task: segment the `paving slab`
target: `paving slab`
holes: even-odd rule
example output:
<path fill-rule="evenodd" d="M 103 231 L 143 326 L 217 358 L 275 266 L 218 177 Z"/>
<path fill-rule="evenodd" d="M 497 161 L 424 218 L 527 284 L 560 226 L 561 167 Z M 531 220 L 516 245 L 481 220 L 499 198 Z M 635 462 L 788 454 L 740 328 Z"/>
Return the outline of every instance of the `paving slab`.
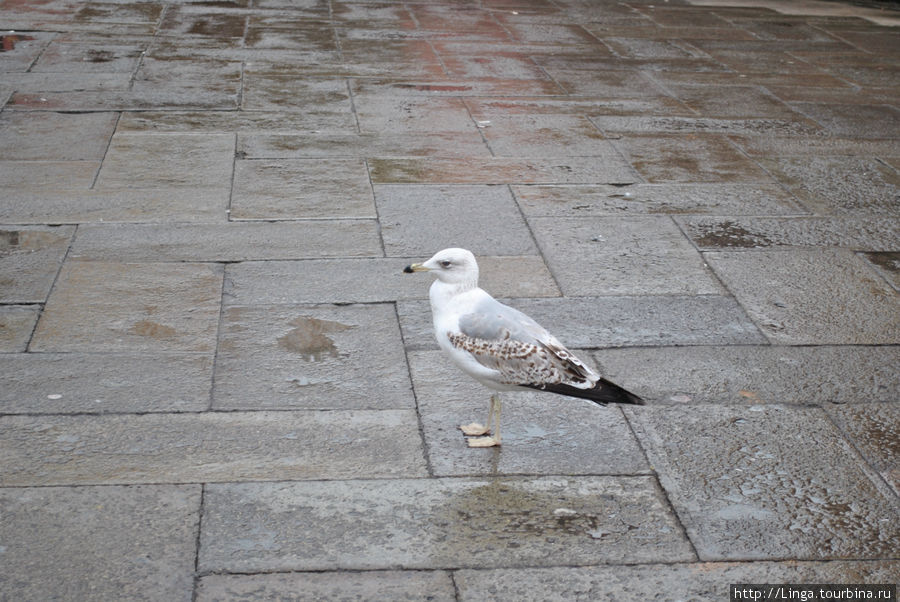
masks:
<path fill-rule="evenodd" d="M 27 348 L 41 311 L 40 305 L 0 305 L 0 352 L 24 352 Z"/>
<path fill-rule="evenodd" d="M 374 219 L 360 220 L 332 220 L 290 221 L 273 223 L 237 222 L 214 224 L 92 224 L 80 226 L 78 235 L 70 253 L 72 260 L 155 262 L 201 261 L 229 262 L 251 260 L 295 259 L 329 257 L 381 256 L 381 243 Z"/>
<path fill-rule="evenodd" d="M 474 422 L 485 423 L 492 391 L 479 384 L 448 362 L 442 351 L 422 351 L 409 354 L 409 361 L 431 469 L 436 476 L 466 476 L 502 474 L 631 475 L 650 472 L 643 453 L 618 407 L 614 405 L 604 407 L 588 401 L 548 393 L 514 392 L 500 394 L 503 407 L 501 424 L 502 448 L 470 449 L 458 425 Z M 589 358 L 588 353 L 578 353 L 579 357 Z"/>
<path fill-rule="evenodd" d="M 355 131 L 356 125 L 353 115 L 350 94 L 345 81 L 333 78 L 319 79 L 274 75 L 249 70 L 245 75 L 245 82 L 242 89 L 241 106 L 244 111 L 276 111 L 280 113 L 303 112 L 309 118 L 314 117 L 319 129 L 334 129 L 340 131 Z"/>
<path fill-rule="evenodd" d="M 660 214 L 678 215 L 687 214 L 740 215 L 746 213 L 756 215 L 794 215 L 807 213 L 791 195 L 775 184 L 742 184 L 720 183 L 690 184 L 635 184 L 624 186 L 600 185 L 575 185 L 561 186 L 545 185 L 511 186 L 513 193 L 525 217 L 573 217 Z"/>
<path fill-rule="evenodd" d="M 31 68 L 32 72 L 70 73 L 75 72 L 84 74 L 118 72 L 133 74 L 139 65 L 150 39 L 136 41 L 127 37 L 106 38 L 99 36 L 68 35 L 55 37 Z"/>
<path fill-rule="evenodd" d="M 479 126 L 493 154 L 502 157 L 561 157 L 584 156 L 597 157 L 600 163 L 620 160 L 616 150 L 586 116 L 573 115 L 536 114 L 538 115 L 504 115 L 478 121 Z"/>
<path fill-rule="evenodd" d="M 198 569 L 202 571 L 261 572 L 301 570 L 312 571 L 343 569 L 366 570 L 393 568 L 423 569 L 473 567 L 579 565 L 606 561 L 643 562 L 664 558 L 680 562 L 693 559 L 692 552 L 651 477 L 570 477 L 483 479 L 370 480 L 290 483 L 215 484 L 206 487 Z"/>
<path fill-rule="evenodd" d="M 597 348 L 635 346 L 765 344 L 767 340 L 733 298 L 715 295 L 687 296 L 653 295 L 631 296 L 621 296 L 501 300 L 531 316 L 570 348 Z M 401 301 L 397 305 L 404 341 L 408 350 L 436 349 L 428 301 Z"/>
<path fill-rule="evenodd" d="M 484 185 L 380 185 L 375 185 L 375 197 L 386 254 L 394 256 L 420 256 L 426 259 L 442 248 L 453 247 L 464 247 L 477 254 L 530 255 L 538 252 L 508 187 Z"/>
<path fill-rule="evenodd" d="M 449 78 L 445 75 L 429 78 L 400 77 L 396 74 L 383 77 L 356 78 L 350 81 L 351 90 L 355 93 L 392 94 L 406 96 L 457 96 L 464 97 L 468 106 L 472 96 L 487 97 L 498 95 L 506 97 L 527 96 L 552 96 L 561 94 L 563 90 L 553 81 L 545 78 L 535 79 L 513 79 L 502 77 L 480 78 Z M 463 42 L 464 46 L 468 48 L 477 42 Z"/>
<path fill-rule="evenodd" d="M 210 352 L 215 349 L 223 271 L 221 266 L 191 263 L 165 264 L 164 263 L 69 262 L 64 265 L 36 329 L 30 350 L 67 352 L 178 351 Z"/>
<path fill-rule="evenodd" d="M 597 350 L 592 354 L 600 370 L 610 379 L 648 400 L 679 404 L 696 402 L 723 403 L 781 403 L 819 405 L 827 402 L 842 403 L 859 403 L 895 400 L 900 392 L 900 377 L 895 368 L 900 358 L 900 346 L 817 346 L 813 347 L 733 345 L 726 346 L 660 347 Z"/>
<path fill-rule="evenodd" d="M 44 303 L 68 250 L 76 228 L 70 226 L 56 227 L 39 226 L 29 227 L 0 227 L 0 303 Z"/>
<path fill-rule="evenodd" d="M 832 133 L 838 136 L 854 138 L 896 138 L 896 133 L 900 128 L 900 110 L 888 105 L 871 105 L 851 104 L 845 105 L 817 103 L 790 103 L 796 110 L 809 116 L 820 123 Z"/>
<path fill-rule="evenodd" d="M 896 154 L 897 143 L 884 139 L 856 139 L 832 136 L 776 135 L 769 136 L 743 135 L 737 134 L 728 136 L 730 140 L 749 156 L 766 158 L 775 157 L 786 157 L 788 161 L 797 161 L 797 157 L 811 157 L 815 160 L 822 160 L 824 156 L 859 157 L 887 157 Z"/>
<path fill-rule="evenodd" d="M 281 219 L 376 218 L 376 213 L 372 190 L 365 161 L 360 159 L 329 158 L 325 159 L 285 159 L 241 160 L 236 162 L 230 212 L 231 219 L 255 219 L 272 220 Z"/>
<path fill-rule="evenodd" d="M 262 136 L 278 134 L 310 135 L 325 130 L 322 115 L 307 113 L 288 113 L 277 111 L 239 111 L 229 110 L 187 111 L 171 111 L 144 110 L 122 113 L 117 126 L 117 132 L 152 132 L 213 133 L 233 132 L 243 135 L 258 135 Z M 356 132 L 355 122 L 351 122 L 341 119 L 342 125 L 334 127 L 335 135 L 341 131 Z"/>
<path fill-rule="evenodd" d="M 361 132 L 417 132 L 421 131 L 458 132 L 473 131 L 476 126 L 469 114 L 464 102 L 459 98 L 389 96 L 360 93 L 354 95 L 354 105 Z"/>
<path fill-rule="evenodd" d="M 401 270 L 410 263 L 425 261 L 427 256 L 374 259 L 332 259 L 309 261 L 273 261 L 245 262 L 226 266 L 224 304 L 237 305 L 313 303 L 368 303 L 391 302 L 401 299 L 427 299 L 432 278 L 405 274 Z M 538 256 L 480 256 L 478 260 L 480 271 L 479 285 L 494 294 L 506 297 L 555 297 L 561 294 L 542 258 Z"/>
<path fill-rule="evenodd" d="M 103 159 L 118 119 L 117 113 L 87 113 L 77 114 L 4 112 L 0 116 L 0 160 L 80 161 L 99 161 Z"/>
<path fill-rule="evenodd" d="M 696 250 L 685 237 L 672 219 L 666 216 L 633 217 L 529 218 L 529 224 L 564 295 L 581 296 L 666 294 L 671 295 L 692 295 L 721 294 L 723 289 Z"/>
<path fill-rule="evenodd" d="M 890 557 L 900 530 L 896 518 L 899 507 L 897 497 L 860 458 L 819 408 L 790 408 L 776 405 L 734 406 L 659 406 L 625 410 L 701 560 L 756 560 L 789 558 L 799 560 L 876 559 Z"/>
<path fill-rule="evenodd" d="M 760 164 L 809 208 L 816 213 L 829 214 L 869 214 L 897 216 L 896 198 L 900 192 L 900 175 L 882 161 L 871 157 L 805 157 L 778 157 L 757 160 Z"/>
<path fill-rule="evenodd" d="M 602 115 L 592 115 L 591 120 L 609 138 L 616 139 L 622 134 L 636 133 L 647 134 L 676 134 L 682 136 L 693 133 L 702 134 L 718 134 L 764 136 L 790 135 L 795 136 L 813 136 L 822 131 L 821 127 L 808 119 L 772 118 L 767 117 L 749 118 L 690 117 L 678 115 L 647 116 L 641 115 Z"/>
<path fill-rule="evenodd" d="M 717 252 L 704 253 L 704 257 L 715 272 L 769 339 L 779 344 L 895 344 L 900 342 L 900 302 L 895 291 L 857 256 L 848 251 L 822 248 L 798 249 L 789 251 Z"/>
<path fill-rule="evenodd" d="M 325 305 L 231 306 L 224 309 L 215 372 L 213 407 L 223 409 L 366 409 L 413 408 L 415 403 L 407 370 L 395 309 L 389 304 L 331 306 Z M 247 379 L 248 372 L 256 376 Z"/>
<path fill-rule="evenodd" d="M 163 414 L 0 416 L 0 459 L 6 469 L 0 479 L 1 486 L 96 485 L 154 483 L 200 483 L 279 480 L 354 478 L 363 474 L 370 478 L 425 477 L 425 465 L 415 412 L 408 410 L 301 412 L 218 412 Z"/>
<path fill-rule="evenodd" d="M 895 403 L 869 403 L 849 406 L 827 404 L 824 409 L 865 459 L 896 492 L 900 493 L 900 437 L 897 429 L 900 424 L 900 411 Z M 895 396 L 887 401 L 897 401 Z"/>
<path fill-rule="evenodd" d="M 415 158 L 401 160 L 376 158 L 369 161 L 370 176 L 375 184 L 484 184 L 488 185 L 505 184 L 580 184 L 630 183 L 643 181 L 623 159 L 603 163 L 592 157 L 569 157 L 556 159 L 496 157 L 498 158 L 427 159 Z"/>
<path fill-rule="evenodd" d="M 213 372 L 213 358 L 210 354 L 52 353 L 18 353 L 0 355 L 0 414 L 62 414 L 73 413 L 202 411 L 209 407 Z"/>
<path fill-rule="evenodd" d="M 69 198 L 89 189 L 93 185 L 97 172 L 101 165 L 99 161 L 57 161 L 5 160 L 0 162 L 0 188 L 6 201 L 0 208 L 3 221 L 7 223 L 18 223 L 23 215 L 28 216 L 35 212 L 29 207 L 21 207 L 19 203 L 24 204 L 33 197 L 41 198 L 48 194 L 60 196 L 65 192 L 69 193 Z"/>
<path fill-rule="evenodd" d="M 875 269 L 879 273 L 900 293 L 900 252 L 869 252 L 861 254 Z"/>
<path fill-rule="evenodd" d="M 860 584 L 892 583 L 900 564 L 896 561 L 850 561 L 806 562 L 786 561 L 786 562 L 659 564 L 648 565 L 479 570 L 466 568 L 453 574 L 459 593 L 459 600 L 466 602 L 515 600 L 530 601 L 569 601 L 588 602 L 592 600 L 611 599 L 632 602 L 656 599 L 669 600 L 717 600 L 729 597 L 729 585 L 736 584 L 787 583 L 792 584 L 837 583 Z"/>
<path fill-rule="evenodd" d="M 319 159 L 337 157 L 362 157 L 395 158 L 413 157 L 426 158 L 452 158 L 491 157 L 490 151 L 479 133 L 475 131 L 457 132 L 361 133 L 345 134 L 341 133 L 277 134 L 240 134 L 238 140 L 238 152 L 248 159 Z"/>
<path fill-rule="evenodd" d="M 613 142 L 645 180 L 652 183 L 725 182 L 731 183 L 740 182 L 771 181 L 766 173 L 732 146 L 724 137 L 716 134 L 694 134 L 687 136 L 680 134 L 627 134 Z"/>
<path fill-rule="evenodd" d="M 146 485 L 127 487 L 53 487 L 0 489 L 0 503 L 4 508 L 0 521 L 4 568 L 0 583 L 5 598 L 24 600 L 109 600 L 114 599 L 192 601 L 193 571 L 201 501 L 201 486 Z"/>
<path fill-rule="evenodd" d="M 876 217 L 835 216 L 821 217 L 677 217 L 676 219 L 695 245 L 702 250 L 755 249 L 767 248 L 780 249 L 795 247 L 838 247 L 873 251 L 893 249 L 900 238 L 900 226 L 898 222 Z"/>
<path fill-rule="evenodd" d="M 390 600 L 400 602 L 428 601 L 437 602 L 455 602 L 456 596 L 452 577 L 448 571 L 347 571 L 343 572 L 259 574 L 255 575 L 211 575 L 199 578 L 196 601 L 200 602 L 233 599 L 252 600 L 265 600 L 288 599 L 300 602 L 314 602 L 320 600 Z"/>

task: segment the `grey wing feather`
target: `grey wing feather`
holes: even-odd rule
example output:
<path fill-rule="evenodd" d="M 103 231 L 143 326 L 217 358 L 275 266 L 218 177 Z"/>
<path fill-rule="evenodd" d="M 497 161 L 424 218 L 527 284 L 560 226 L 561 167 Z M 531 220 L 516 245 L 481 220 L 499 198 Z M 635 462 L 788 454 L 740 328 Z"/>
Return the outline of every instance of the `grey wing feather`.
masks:
<path fill-rule="evenodd" d="M 560 344 L 547 331 L 531 318 L 525 314 L 511 307 L 505 305 L 491 298 L 479 304 L 472 313 L 461 316 L 459 323 L 460 331 L 467 336 L 488 341 L 495 341 L 510 339 L 534 344 L 541 343 L 553 343 Z"/>

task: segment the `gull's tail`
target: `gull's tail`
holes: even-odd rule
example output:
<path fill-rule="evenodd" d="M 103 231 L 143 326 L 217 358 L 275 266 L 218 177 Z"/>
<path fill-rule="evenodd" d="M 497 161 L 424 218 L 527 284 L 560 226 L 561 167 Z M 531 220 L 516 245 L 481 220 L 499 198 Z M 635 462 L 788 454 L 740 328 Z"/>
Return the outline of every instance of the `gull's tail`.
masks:
<path fill-rule="evenodd" d="M 524 385 L 531 388 L 574 397 L 586 399 L 602 405 L 609 403 L 616 403 L 640 405 L 644 405 L 644 401 L 639 397 L 610 381 L 600 378 L 592 389 L 583 389 L 562 383 L 554 384 L 546 384 Z"/>

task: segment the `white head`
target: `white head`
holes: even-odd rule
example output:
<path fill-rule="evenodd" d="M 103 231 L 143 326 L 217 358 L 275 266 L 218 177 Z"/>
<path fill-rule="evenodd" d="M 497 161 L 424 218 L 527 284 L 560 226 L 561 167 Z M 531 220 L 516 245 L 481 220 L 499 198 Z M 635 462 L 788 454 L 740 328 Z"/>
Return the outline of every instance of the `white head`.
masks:
<path fill-rule="evenodd" d="M 450 284 L 470 283 L 474 286 L 477 286 L 479 271 L 475 257 L 470 251 L 459 248 L 449 248 L 438 252 L 432 258 L 421 264 L 416 263 L 406 267 L 404 271 L 408 273 L 423 271 L 432 272 L 440 281 Z"/>

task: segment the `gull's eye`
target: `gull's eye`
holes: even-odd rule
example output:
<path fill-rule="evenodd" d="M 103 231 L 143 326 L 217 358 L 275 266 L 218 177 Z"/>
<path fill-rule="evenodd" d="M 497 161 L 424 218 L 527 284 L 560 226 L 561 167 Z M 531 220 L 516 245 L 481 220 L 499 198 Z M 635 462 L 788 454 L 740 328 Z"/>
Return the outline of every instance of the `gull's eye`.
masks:
<path fill-rule="evenodd" d="M 449 268 L 452 264 L 450 260 L 443 260 L 439 262 L 442 268 Z"/>

